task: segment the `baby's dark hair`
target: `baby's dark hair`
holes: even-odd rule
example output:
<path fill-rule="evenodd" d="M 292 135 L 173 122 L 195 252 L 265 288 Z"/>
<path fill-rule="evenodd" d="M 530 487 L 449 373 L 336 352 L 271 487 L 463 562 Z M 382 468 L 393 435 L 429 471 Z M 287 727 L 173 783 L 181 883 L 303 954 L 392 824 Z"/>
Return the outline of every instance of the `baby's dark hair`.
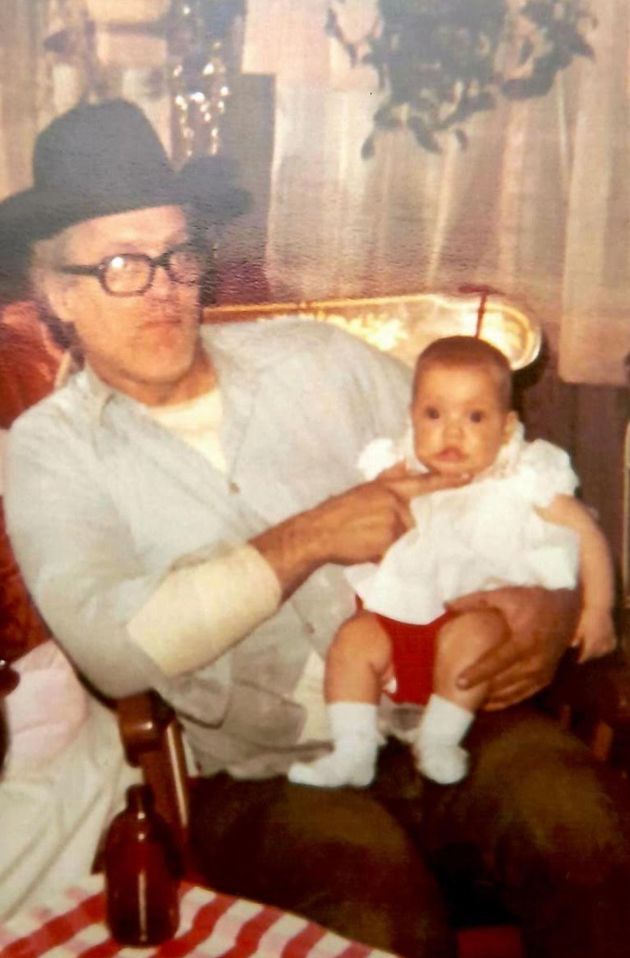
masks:
<path fill-rule="evenodd" d="M 441 367 L 452 369 L 468 367 L 478 368 L 488 371 L 495 380 L 501 403 L 507 412 L 512 406 L 512 375 L 508 361 L 500 350 L 483 340 L 470 336 L 459 335 L 439 339 L 430 344 L 419 356 L 415 368 L 413 390 L 415 396 L 422 375 L 430 368 Z"/>

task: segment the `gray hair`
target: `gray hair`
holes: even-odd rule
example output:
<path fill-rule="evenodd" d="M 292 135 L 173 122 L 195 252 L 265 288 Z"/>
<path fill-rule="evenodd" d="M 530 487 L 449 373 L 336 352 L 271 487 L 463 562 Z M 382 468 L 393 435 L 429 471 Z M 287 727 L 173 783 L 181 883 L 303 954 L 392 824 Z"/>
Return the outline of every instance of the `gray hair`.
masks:
<path fill-rule="evenodd" d="M 67 247 L 67 231 L 63 231 L 49 238 L 37 241 L 32 247 L 28 271 L 31 292 L 37 303 L 45 307 L 48 305 L 46 291 L 51 271 L 55 274 L 64 261 L 65 251 Z"/>
<path fill-rule="evenodd" d="M 81 361 L 80 349 L 72 326 L 62 321 L 52 312 L 48 294 L 49 285 L 53 276 L 55 282 L 73 282 L 73 277 L 60 275 L 58 269 L 64 263 L 70 228 L 46 239 L 40 240 L 33 244 L 28 267 L 28 280 L 31 295 L 38 307 L 40 319 L 48 328 L 55 343 L 64 350 L 71 352 L 76 363 Z"/>

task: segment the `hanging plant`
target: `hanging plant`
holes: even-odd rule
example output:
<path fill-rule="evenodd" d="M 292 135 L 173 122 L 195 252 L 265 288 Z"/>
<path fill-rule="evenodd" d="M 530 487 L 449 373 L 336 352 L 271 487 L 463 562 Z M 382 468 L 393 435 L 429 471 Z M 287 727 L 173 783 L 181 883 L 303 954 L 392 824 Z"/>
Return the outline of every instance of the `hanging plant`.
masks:
<path fill-rule="evenodd" d="M 356 41 L 348 39 L 342 25 L 343 0 L 330 0 L 326 31 L 343 45 L 354 65 L 370 65 L 376 72 L 384 98 L 373 117 L 374 129 L 363 145 L 362 154 L 366 159 L 374 154 L 376 137 L 384 131 L 407 129 L 423 149 L 440 153 L 443 134 L 452 133 L 464 149 L 469 141 L 464 127 L 474 114 L 494 108 L 500 97 L 514 100 L 542 96 L 550 91 L 558 73 L 568 67 L 575 57 L 594 57 L 593 49 L 585 36 L 597 25 L 586 0 L 402 0 L 378 0 L 376 19 L 368 32 Z"/>

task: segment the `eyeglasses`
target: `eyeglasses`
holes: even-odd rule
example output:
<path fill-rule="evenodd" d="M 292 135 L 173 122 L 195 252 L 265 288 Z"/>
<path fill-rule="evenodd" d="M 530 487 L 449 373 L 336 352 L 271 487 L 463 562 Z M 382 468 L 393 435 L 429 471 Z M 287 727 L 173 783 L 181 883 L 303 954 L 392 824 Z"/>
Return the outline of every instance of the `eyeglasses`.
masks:
<path fill-rule="evenodd" d="M 163 268 L 171 280 L 181 285 L 194 285 L 199 283 L 204 271 L 204 259 L 200 251 L 192 244 L 182 244 L 164 251 L 160 256 L 154 258 L 142 253 L 122 253 L 109 256 L 96 265 L 66 265 L 59 267 L 58 272 L 65 274 L 96 277 L 105 292 L 113 296 L 141 296 L 152 286 L 157 268 Z"/>

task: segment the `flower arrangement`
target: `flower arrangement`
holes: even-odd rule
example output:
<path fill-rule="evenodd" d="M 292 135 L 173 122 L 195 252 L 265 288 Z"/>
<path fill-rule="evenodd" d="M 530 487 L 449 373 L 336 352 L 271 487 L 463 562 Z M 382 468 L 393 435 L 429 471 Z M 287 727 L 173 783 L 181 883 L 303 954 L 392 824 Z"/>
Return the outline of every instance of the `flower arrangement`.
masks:
<path fill-rule="evenodd" d="M 474 114 L 495 108 L 501 96 L 511 100 L 543 96 L 550 91 L 559 72 L 567 68 L 576 57 L 594 57 L 594 52 L 586 36 L 597 25 L 587 0 L 378 0 L 376 17 L 370 29 L 356 41 L 348 39 L 342 25 L 344 0 L 331 0 L 325 30 L 343 45 L 353 64 L 367 64 L 376 71 L 383 97 L 373 119 L 374 129 L 363 144 L 362 155 L 366 158 L 373 156 L 378 135 L 391 130 L 407 129 L 423 149 L 440 153 L 443 134 L 452 132 L 463 149 L 468 145 L 467 123 Z"/>

